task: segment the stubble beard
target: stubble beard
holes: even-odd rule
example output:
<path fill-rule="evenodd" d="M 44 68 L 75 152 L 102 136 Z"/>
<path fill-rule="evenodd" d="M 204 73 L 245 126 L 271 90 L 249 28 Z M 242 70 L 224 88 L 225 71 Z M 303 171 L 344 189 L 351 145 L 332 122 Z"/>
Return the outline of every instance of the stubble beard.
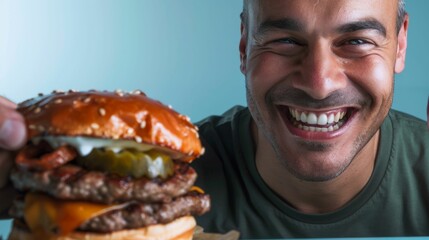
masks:
<path fill-rule="evenodd" d="M 380 124 L 375 124 L 357 137 L 353 143 L 350 152 L 345 156 L 340 156 L 338 153 L 333 156 L 338 159 L 334 163 L 342 163 L 334 167 L 334 169 L 328 172 L 322 168 L 324 162 L 332 162 L 332 159 L 320 159 L 310 162 L 318 162 L 320 167 L 315 166 L 309 171 L 302 170 L 298 167 L 295 167 L 289 156 L 294 154 L 288 154 L 288 151 L 282 150 L 285 148 L 280 146 L 280 141 L 275 136 L 276 129 L 273 129 L 264 120 L 262 113 L 254 98 L 252 93 L 249 88 L 246 80 L 246 96 L 250 112 L 258 128 L 261 129 L 264 135 L 270 143 L 276 155 L 277 161 L 291 174 L 295 177 L 303 181 L 314 182 L 323 182 L 335 179 L 343 173 L 350 165 L 359 153 L 369 142 L 378 130 L 382 122 L 379 118 Z M 303 140 L 298 143 L 303 150 L 315 153 L 319 152 L 321 154 L 325 152 L 332 151 L 336 147 L 332 144 L 324 143 L 320 142 L 306 141 Z"/>

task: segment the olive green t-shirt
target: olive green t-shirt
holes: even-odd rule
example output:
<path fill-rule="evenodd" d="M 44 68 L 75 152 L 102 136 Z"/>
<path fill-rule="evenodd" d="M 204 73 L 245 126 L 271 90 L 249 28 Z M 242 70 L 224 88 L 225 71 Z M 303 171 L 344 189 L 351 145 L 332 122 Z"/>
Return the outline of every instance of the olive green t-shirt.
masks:
<path fill-rule="evenodd" d="M 334 212 L 323 214 L 304 214 L 295 210 L 274 193 L 264 182 L 257 171 L 254 159 L 254 147 L 250 129 L 251 116 L 247 108 L 237 106 L 220 116 L 213 116 L 199 122 L 200 134 L 207 152 L 192 164 L 198 173 L 197 185 L 211 195 L 212 203 L 211 211 L 197 219 L 198 224 L 204 227 L 205 231 L 223 233 L 233 229 L 238 230 L 243 238 L 315 237 L 357 237 L 380 236 L 414 236 L 429 235 L 429 132 L 425 122 L 406 114 L 391 110 L 381 127 L 381 135 L 375 168 L 369 182 L 357 196 L 342 208 Z"/>

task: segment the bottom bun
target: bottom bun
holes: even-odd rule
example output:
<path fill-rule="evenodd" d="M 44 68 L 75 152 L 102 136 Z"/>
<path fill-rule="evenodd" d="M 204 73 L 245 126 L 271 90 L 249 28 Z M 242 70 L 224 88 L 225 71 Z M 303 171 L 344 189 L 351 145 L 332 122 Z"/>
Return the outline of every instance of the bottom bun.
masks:
<path fill-rule="evenodd" d="M 165 240 L 175 239 L 186 240 L 191 240 L 193 235 L 196 224 L 194 217 L 190 216 L 186 216 L 175 220 L 167 224 L 159 224 L 148 226 L 144 228 L 123 230 L 110 233 L 104 233 L 74 232 L 65 236 L 56 236 L 48 238 L 51 240 L 102 240 L 154 240 L 160 239 Z M 41 239 L 40 236 L 35 236 L 30 232 L 13 224 L 13 227 L 8 238 L 10 240 L 37 240 Z"/>

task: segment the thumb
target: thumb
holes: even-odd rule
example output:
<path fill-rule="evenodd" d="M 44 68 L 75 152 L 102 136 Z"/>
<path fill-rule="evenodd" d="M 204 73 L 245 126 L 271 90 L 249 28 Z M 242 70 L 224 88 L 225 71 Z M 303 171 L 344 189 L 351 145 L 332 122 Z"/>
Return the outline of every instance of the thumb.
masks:
<path fill-rule="evenodd" d="M 25 144 L 26 138 L 26 130 L 24 120 L 22 116 L 13 109 L 7 109 L 4 111 L 0 111 L 0 148 L 7 150 L 14 150 L 19 148 Z"/>

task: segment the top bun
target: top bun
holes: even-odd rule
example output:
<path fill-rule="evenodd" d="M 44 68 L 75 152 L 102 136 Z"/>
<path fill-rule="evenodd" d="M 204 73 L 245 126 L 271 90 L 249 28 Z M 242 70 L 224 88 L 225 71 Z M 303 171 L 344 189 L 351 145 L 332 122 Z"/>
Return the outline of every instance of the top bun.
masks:
<path fill-rule="evenodd" d="M 66 92 L 55 91 L 50 94 L 27 100 L 18 105 L 18 110 L 26 119 L 28 139 L 38 136 L 81 136 L 110 139 L 118 139 L 131 140 L 141 143 L 149 144 L 173 151 L 176 159 L 189 162 L 202 154 L 204 150 L 201 145 L 196 127 L 190 121 L 188 117 L 180 114 L 159 102 L 149 98 L 141 90 L 128 93 L 120 91 L 112 92 L 102 91 L 95 91 L 79 92 L 70 90 Z"/>

